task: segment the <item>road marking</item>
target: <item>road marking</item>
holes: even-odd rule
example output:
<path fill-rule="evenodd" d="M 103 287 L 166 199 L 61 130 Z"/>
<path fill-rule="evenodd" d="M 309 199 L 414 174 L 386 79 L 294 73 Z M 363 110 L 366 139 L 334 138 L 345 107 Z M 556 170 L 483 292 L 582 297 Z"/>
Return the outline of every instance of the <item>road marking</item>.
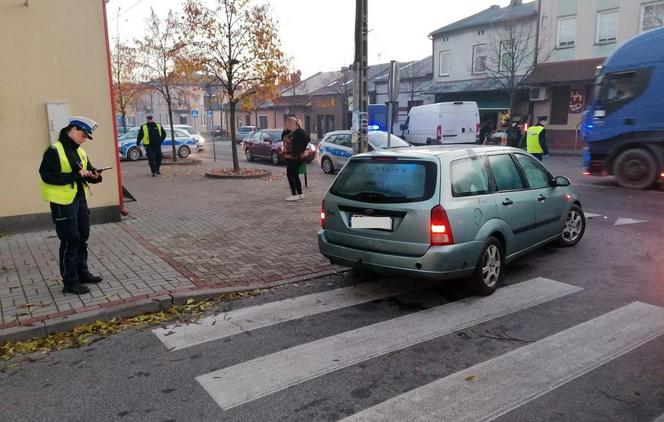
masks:
<path fill-rule="evenodd" d="M 580 291 L 579 287 L 543 278 L 537 278 L 522 283 L 499 289 L 489 297 L 473 297 L 364 327 L 274 353 L 200 376 L 196 379 L 222 409 L 229 409 L 334 371 L 469 327 Z"/>
<path fill-rule="evenodd" d="M 487 421 L 496 418 L 581 376 L 663 334 L 664 330 L 664 308 L 638 302 L 634 302 L 616 310 L 531 344 L 410 391 L 348 417 L 344 421 L 370 421 L 397 420 L 420 421 L 440 420 L 451 421 Z"/>
<path fill-rule="evenodd" d="M 280 301 L 271 302 L 256 306 L 245 307 L 202 319 L 195 323 L 183 325 L 172 325 L 168 327 L 155 329 L 153 333 L 159 338 L 166 347 L 172 350 L 178 350 L 280 323 L 359 304 L 429 287 L 435 283 L 431 282 L 421 282 L 415 283 L 409 282 L 367 283 L 293 298 Z"/>
<path fill-rule="evenodd" d="M 645 223 L 648 221 L 646 220 L 639 220 L 628 218 L 623 218 L 621 217 L 617 219 L 617 220 L 614 224 L 614 226 L 628 225 L 631 224 Z"/>
<path fill-rule="evenodd" d="M 607 218 L 607 217 L 601 214 L 589 213 L 584 213 L 584 214 L 588 219 L 592 219 L 596 217 L 600 217 Z"/>

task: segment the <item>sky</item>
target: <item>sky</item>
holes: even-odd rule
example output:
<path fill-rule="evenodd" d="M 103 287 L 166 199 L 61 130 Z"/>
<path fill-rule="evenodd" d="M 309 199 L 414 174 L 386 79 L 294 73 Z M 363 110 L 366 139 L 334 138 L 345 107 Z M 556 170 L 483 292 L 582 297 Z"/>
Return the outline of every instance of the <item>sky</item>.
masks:
<path fill-rule="evenodd" d="M 293 68 L 301 70 L 304 78 L 321 71 L 334 71 L 352 63 L 354 55 L 355 0 L 270 0 L 270 4 L 276 21 L 283 51 L 292 58 Z M 496 3 L 502 7 L 509 5 L 510 0 L 368 0 L 368 57 L 370 65 L 395 60 L 402 62 L 421 59 L 431 55 L 432 47 L 428 34 L 441 27 L 474 14 Z M 119 33 L 122 41 L 126 42 L 142 37 L 146 19 L 152 6 L 162 16 L 170 9 L 177 13 L 182 10 L 183 0 L 111 0 L 106 4 L 110 39 Z M 263 3 L 267 0 L 256 0 Z"/>

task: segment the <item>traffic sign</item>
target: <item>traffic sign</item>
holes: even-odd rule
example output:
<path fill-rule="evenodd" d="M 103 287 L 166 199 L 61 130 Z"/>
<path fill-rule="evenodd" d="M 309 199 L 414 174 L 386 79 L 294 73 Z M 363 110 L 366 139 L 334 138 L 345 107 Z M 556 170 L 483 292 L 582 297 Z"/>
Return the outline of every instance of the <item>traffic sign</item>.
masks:
<path fill-rule="evenodd" d="M 198 117 L 199 113 L 197 109 L 192 109 L 191 113 L 192 117 Z"/>

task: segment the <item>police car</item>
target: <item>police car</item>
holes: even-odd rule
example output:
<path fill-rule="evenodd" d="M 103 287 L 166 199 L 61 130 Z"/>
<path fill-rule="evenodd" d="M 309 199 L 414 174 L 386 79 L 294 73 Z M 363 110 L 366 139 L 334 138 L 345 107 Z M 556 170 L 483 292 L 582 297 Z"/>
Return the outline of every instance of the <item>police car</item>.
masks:
<path fill-rule="evenodd" d="M 348 130 L 339 130 L 327 133 L 323 139 L 318 145 L 316 157 L 319 164 L 325 173 L 332 174 L 341 169 L 352 155 L 352 142 L 351 144 L 352 131 Z M 368 133 L 368 151 L 387 149 L 387 132 L 377 130 L 371 127 Z M 409 143 L 397 136 L 391 134 L 390 141 L 390 148 L 411 147 Z"/>

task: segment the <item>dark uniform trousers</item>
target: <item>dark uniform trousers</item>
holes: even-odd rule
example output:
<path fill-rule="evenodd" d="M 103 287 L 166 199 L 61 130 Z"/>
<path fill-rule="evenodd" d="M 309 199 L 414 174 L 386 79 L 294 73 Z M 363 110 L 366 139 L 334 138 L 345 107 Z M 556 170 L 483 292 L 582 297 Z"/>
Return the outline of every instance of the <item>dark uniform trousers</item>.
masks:
<path fill-rule="evenodd" d="M 74 200 L 70 205 L 62 205 L 50 203 L 52 213 L 52 217 L 56 227 L 56 233 L 61 242 L 59 252 L 60 271 L 65 285 L 71 285 L 79 282 L 79 275 L 89 273 L 87 261 L 88 256 L 87 243 L 90 230 L 89 211 L 86 199 L 80 188 Z"/>
<path fill-rule="evenodd" d="M 160 146 L 159 148 L 155 148 L 147 144 L 146 148 L 146 152 L 150 169 L 153 174 L 159 173 L 161 164 L 163 156 Z"/>

